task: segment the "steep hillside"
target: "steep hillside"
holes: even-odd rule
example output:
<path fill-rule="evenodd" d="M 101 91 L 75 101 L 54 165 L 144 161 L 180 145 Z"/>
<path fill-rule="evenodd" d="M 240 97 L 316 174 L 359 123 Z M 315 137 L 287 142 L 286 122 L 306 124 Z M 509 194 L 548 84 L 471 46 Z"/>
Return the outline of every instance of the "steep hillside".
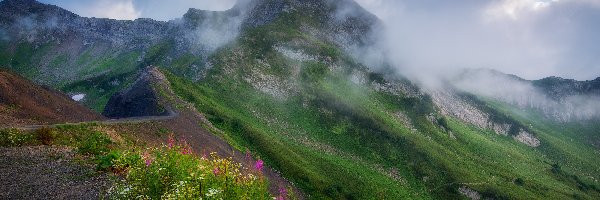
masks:
<path fill-rule="evenodd" d="M 283 1 L 267 0 L 243 1 L 230 10 L 222 12 L 210 12 L 191 9 L 181 19 L 162 23 L 149 20 L 122 21 L 73 17 L 79 24 L 72 21 L 58 22 L 68 28 L 40 29 L 92 36 L 95 43 L 79 49 L 64 45 L 73 39 L 63 38 L 49 43 L 48 49 L 63 49 L 75 52 L 61 64 L 49 68 L 44 59 L 60 57 L 53 51 L 47 51 L 34 40 L 29 40 L 20 33 L 36 33 L 11 25 L 20 22 L 14 18 L 37 12 L 36 5 L 46 12 L 58 9 L 28 1 L 4 0 L 0 6 L 6 13 L 1 16 L 6 35 L 20 39 L 4 40 L 2 48 L 6 53 L 1 63 L 40 82 L 55 80 L 53 86 L 67 92 L 90 94 L 86 104 L 101 110 L 113 93 L 129 86 L 135 80 L 139 70 L 148 65 L 161 66 L 175 94 L 192 105 L 206 117 L 204 125 L 239 151 L 250 150 L 302 190 L 308 199 L 456 199 L 460 198 L 529 199 L 595 199 L 600 197 L 599 174 L 600 153 L 593 143 L 585 142 L 588 136 L 594 138 L 595 128 L 554 122 L 539 116 L 524 115 L 518 106 L 455 87 L 433 89 L 420 87 L 409 81 L 411 77 L 404 77 L 373 70 L 389 69 L 387 65 L 361 60 L 358 55 L 370 53 L 373 36 L 380 29 L 378 19 L 350 0 L 287 0 Z M 136 26 L 157 27 L 158 35 L 135 38 Z M 84 79 L 50 75 L 61 70 L 80 73 Z M 114 48 L 148 38 L 132 48 Z M 122 42 L 100 42 L 113 34 Z M 165 123 L 178 131 L 186 131 L 175 123 Z M 198 125 L 197 121 L 179 122 Z M 105 35 L 86 34 L 96 31 Z M 100 27 L 89 21 L 105 24 Z M 75 64 L 83 57 L 82 65 Z M 151 29 L 145 33 L 157 33 Z M 576 131 L 586 134 L 571 134 Z M 94 50 L 104 46 L 105 50 Z"/>
<path fill-rule="evenodd" d="M 84 106 L 79 104 L 60 92 L 52 89 L 39 86 L 20 76 L 4 70 L 0 70 L 0 127 L 9 127 L 29 125 L 50 124 L 73 122 L 101 120 L 103 117 Z"/>

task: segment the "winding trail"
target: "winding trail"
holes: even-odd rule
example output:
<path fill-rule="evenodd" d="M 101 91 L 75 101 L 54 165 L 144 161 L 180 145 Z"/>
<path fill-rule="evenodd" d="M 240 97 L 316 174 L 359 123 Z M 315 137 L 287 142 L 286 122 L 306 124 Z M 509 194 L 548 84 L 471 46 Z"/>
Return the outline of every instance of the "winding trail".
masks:
<path fill-rule="evenodd" d="M 166 121 L 176 119 L 180 114 L 174 111 L 170 110 L 169 111 L 168 115 L 162 116 L 148 116 L 134 117 L 114 119 L 109 119 L 101 121 L 85 121 L 73 123 L 65 123 L 49 125 L 28 125 L 24 126 L 6 127 L 2 127 L 3 130 L 5 128 L 10 129 L 14 129 L 26 131 L 31 131 L 38 130 L 44 128 L 55 128 L 62 125 L 81 125 L 91 123 L 96 123 L 100 125 L 108 125 L 129 124 L 142 123 L 151 122 Z"/>

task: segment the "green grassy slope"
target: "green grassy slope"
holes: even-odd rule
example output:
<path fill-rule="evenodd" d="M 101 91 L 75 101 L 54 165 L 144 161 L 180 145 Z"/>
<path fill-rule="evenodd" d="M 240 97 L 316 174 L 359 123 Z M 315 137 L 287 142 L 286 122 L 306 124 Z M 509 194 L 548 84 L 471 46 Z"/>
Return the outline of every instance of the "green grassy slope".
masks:
<path fill-rule="evenodd" d="M 406 198 L 417 199 L 462 198 L 457 189 L 463 186 L 479 191 L 482 196 L 503 199 L 579 198 L 590 199 L 599 197 L 597 167 L 593 166 L 598 160 L 597 151 L 576 141 L 571 141 L 567 133 L 546 124 L 535 124 L 531 126 L 543 141 L 540 148 L 527 147 L 511 138 L 465 124 L 455 119 L 437 114 L 430 99 L 425 96 L 418 98 L 375 90 L 372 85 L 353 82 L 351 76 L 357 71 L 368 74 L 367 70 L 331 45 L 308 34 L 298 31 L 298 26 L 308 21 L 292 14 L 281 17 L 276 23 L 246 31 L 237 42 L 219 51 L 212 59 L 214 66 L 203 81 L 195 83 L 174 74 L 168 76 L 176 93 L 196 106 L 202 112 L 221 130 L 224 137 L 237 148 L 254 150 L 268 163 L 294 182 L 312 198 L 351 199 L 395 199 Z M 317 55 L 318 59 L 301 61 L 290 59 L 275 50 L 272 46 L 289 43 L 302 44 L 292 47 L 312 55 Z M 409 126 L 396 116 L 398 112 L 404 113 L 411 122 Z M 369 75 L 366 83 L 383 81 L 375 75 Z M 514 117 L 525 125 L 530 123 Z M 265 82 L 271 87 L 263 88 Z M 340 66 L 337 71 L 331 66 Z M 427 119 L 431 115 L 435 120 Z"/>

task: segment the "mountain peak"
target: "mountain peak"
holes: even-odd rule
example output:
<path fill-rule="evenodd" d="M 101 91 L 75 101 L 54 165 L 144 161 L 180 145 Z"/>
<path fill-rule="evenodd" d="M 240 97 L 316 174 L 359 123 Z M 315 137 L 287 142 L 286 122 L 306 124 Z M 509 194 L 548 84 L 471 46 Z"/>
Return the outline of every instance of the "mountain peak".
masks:
<path fill-rule="evenodd" d="M 18 19 L 22 17 L 27 17 L 36 16 L 39 18 L 49 18 L 53 17 L 62 18 L 73 18 L 79 16 L 69 11 L 54 5 L 46 4 L 41 3 L 35 0 L 5 0 L 0 2 L 0 16 L 3 20 L 10 19 Z"/>

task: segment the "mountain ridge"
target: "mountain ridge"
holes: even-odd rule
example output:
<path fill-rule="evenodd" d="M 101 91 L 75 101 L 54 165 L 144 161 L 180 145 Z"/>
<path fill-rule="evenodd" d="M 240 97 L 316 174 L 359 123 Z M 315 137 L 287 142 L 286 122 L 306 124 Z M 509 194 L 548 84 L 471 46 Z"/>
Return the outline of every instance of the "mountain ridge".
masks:
<path fill-rule="evenodd" d="M 95 22 L 73 30 L 75 37 L 68 39 L 56 38 L 61 44 L 30 41 L 25 36 L 18 42 L 1 41 L 0 63 L 30 78 L 42 82 L 50 76 L 54 87 L 66 92 L 87 94 L 86 105 L 102 111 L 112 95 L 133 85 L 141 71 L 148 65 L 160 66 L 176 94 L 206 116 L 206 120 L 216 129 L 215 133 L 239 151 L 251 151 L 291 181 L 312 199 L 365 199 L 376 198 L 453 199 L 478 196 L 482 198 L 575 198 L 592 199 L 600 195 L 597 184 L 598 174 L 598 150 L 590 142 L 598 140 L 598 130 L 593 123 L 582 125 L 568 121 L 557 123 L 511 103 L 530 102 L 519 99 L 489 99 L 447 83 L 448 88 L 431 91 L 412 82 L 409 78 L 372 70 L 385 67 L 362 60 L 357 55 L 368 51 L 380 24 L 372 14 L 363 12 L 353 1 L 312 0 L 308 1 L 282 1 L 262 0 L 248 11 L 237 13 L 233 11 L 213 12 L 190 9 L 186 17 L 168 22 L 119 21 L 81 18 Z M 140 35 L 140 42 L 127 34 L 144 25 L 140 31 L 166 27 L 165 36 Z M 84 45 L 87 36 L 78 36 L 77 30 L 100 31 Z M 38 34 L 3 23 L 0 27 L 11 27 L 15 36 L 22 30 L 24 36 Z M 63 72 L 72 73 L 74 79 L 50 75 Z M 123 36 L 113 41 L 103 40 L 106 35 Z M 518 88 L 492 82 L 493 86 L 507 86 L 510 92 Z M 466 76 L 486 80 L 483 76 Z M 126 49 L 128 42 L 136 45 Z M 520 80 L 509 75 L 509 80 Z M 265 19 L 254 19 L 264 15 Z"/>

